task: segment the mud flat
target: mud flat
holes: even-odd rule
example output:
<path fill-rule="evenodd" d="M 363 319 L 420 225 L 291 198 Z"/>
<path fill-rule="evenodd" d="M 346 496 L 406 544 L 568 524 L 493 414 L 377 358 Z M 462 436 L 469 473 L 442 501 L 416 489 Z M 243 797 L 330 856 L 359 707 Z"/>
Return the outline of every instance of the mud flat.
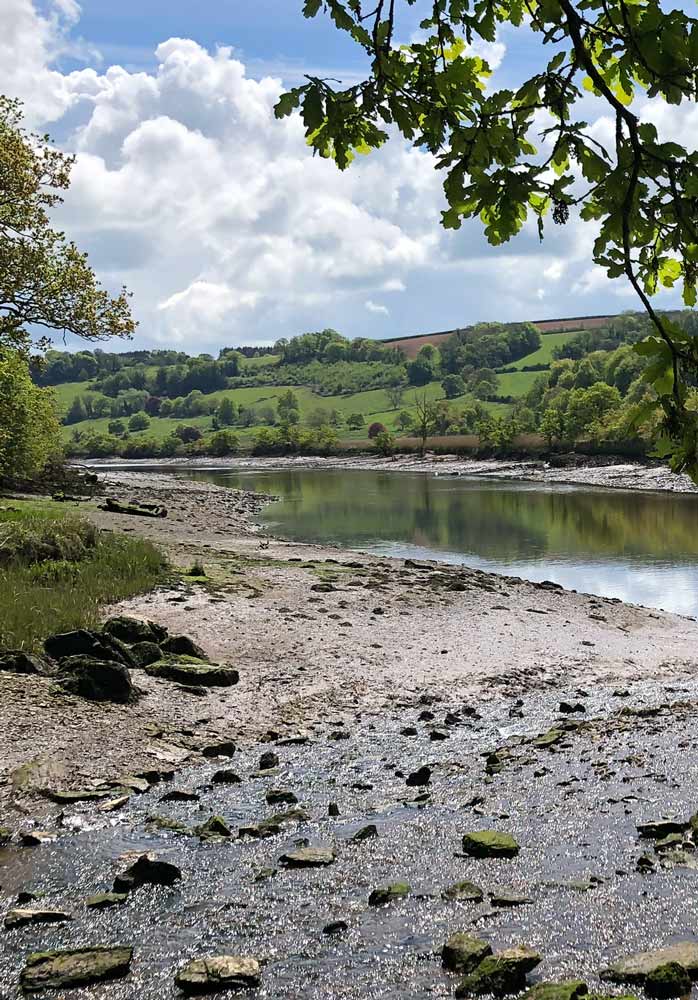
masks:
<path fill-rule="evenodd" d="M 133 671 L 141 697 L 131 705 L 98 704 L 58 692 L 52 679 L 3 673 L 0 717 L 5 747 L 0 764 L 0 790 L 6 822 L 46 810 L 42 789 L 79 787 L 129 771 L 165 766 L 181 767 L 200 759 L 200 749 L 219 737 L 253 742 L 270 728 L 287 735 L 329 716 L 355 724 L 365 712 L 388 713 L 396 702 L 427 696 L 475 700 L 478 705 L 548 690 L 563 692 L 572 686 L 612 689 L 652 681 L 679 684 L 695 676 L 698 625 L 692 619 L 461 567 L 387 559 L 261 537 L 250 517 L 270 498 L 164 476 L 110 472 L 107 492 L 123 500 L 149 500 L 169 507 L 167 519 L 147 519 L 96 511 L 91 515 L 103 529 L 140 533 L 158 542 L 184 574 L 156 591 L 106 611 L 150 619 L 194 639 L 214 661 L 235 666 L 241 679 L 235 687 L 196 689 Z M 206 577 L 185 575 L 197 561 L 203 562 Z"/>

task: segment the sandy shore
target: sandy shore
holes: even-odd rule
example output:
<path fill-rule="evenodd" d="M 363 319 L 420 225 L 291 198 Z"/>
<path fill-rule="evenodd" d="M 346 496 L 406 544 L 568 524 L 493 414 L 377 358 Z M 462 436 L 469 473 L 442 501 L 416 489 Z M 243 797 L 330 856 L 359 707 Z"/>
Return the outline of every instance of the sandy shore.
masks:
<path fill-rule="evenodd" d="M 194 638 L 214 660 L 235 665 L 240 671 L 240 684 L 232 688 L 210 688 L 195 697 L 191 690 L 135 672 L 134 680 L 144 695 L 132 706 L 99 705 L 57 694 L 51 680 L 4 674 L 0 714 L 6 748 L 0 763 L 0 791 L 6 815 L 39 808 L 33 792 L 42 787 L 73 787 L 156 766 L 179 766 L 199 760 L 201 747 L 219 738 L 256 741 L 270 730 L 288 736 L 332 721 L 354 724 L 433 696 L 456 708 L 546 690 L 571 698 L 578 687 L 630 688 L 647 680 L 670 684 L 691 678 L 695 672 L 698 624 L 687 618 L 462 567 L 355 555 L 346 551 L 261 538 L 249 517 L 266 501 L 252 494 L 145 473 L 109 471 L 108 494 L 125 499 L 147 499 L 166 504 L 171 514 L 163 521 L 94 511 L 91 515 L 102 529 L 138 533 L 162 546 L 176 568 L 186 571 L 197 558 L 203 560 L 208 578 L 197 581 L 180 575 L 173 584 L 105 611 L 150 619 Z M 16 769 L 33 761 L 28 773 Z"/>

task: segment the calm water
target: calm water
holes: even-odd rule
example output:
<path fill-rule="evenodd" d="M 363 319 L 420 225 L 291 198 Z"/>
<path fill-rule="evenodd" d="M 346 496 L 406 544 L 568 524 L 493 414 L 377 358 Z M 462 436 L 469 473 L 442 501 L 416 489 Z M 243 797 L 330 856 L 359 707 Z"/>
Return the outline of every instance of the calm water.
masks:
<path fill-rule="evenodd" d="M 691 615 L 698 613 L 698 497 L 463 478 L 439 477 L 422 474 L 335 470 L 189 471 L 176 473 L 226 486 L 270 492 L 283 498 L 267 508 L 260 519 L 271 532 L 286 539 L 333 544 L 392 556 L 430 558 L 504 572 L 537 581 L 548 579 L 578 590 Z"/>

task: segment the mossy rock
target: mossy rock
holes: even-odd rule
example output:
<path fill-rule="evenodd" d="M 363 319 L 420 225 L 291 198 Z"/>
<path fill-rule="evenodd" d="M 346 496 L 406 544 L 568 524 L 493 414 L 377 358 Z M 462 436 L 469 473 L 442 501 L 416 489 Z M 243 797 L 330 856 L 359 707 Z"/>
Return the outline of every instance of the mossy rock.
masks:
<path fill-rule="evenodd" d="M 476 903 L 482 902 L 484 898 L 484 891 L 481 887 L 470 881 L 465 880 L 455 883 L 446 889 L 442 891 L 442 899 L 450 901 L 460 901 Z"/>
<path fill-rule="evenodd" d="M 208 660 L 207 653 L 189 637 L 185 635 L 175 635 L 169 637 L 159 644 L 164 652 L 179 655 L 195 657 L 204 661 Z"/>
<path fill-rule="evenodd" d="M 517 946 L 485 957 L 475 970 L 463 980 L 456 990 L 456 997 L 490 994 L 501 996 L 522 991 L 526 984 L 526 974 L 542 962 L 542 956 L 525 946 Z"/>
<path fill-rule="evenodd" d="M 463 853 L 468 856 L 479 858 L 511 858 L 517 856 L 520 850 L 519 845 L 511 834 L 490 830 L 465 833 L 462 839 Z"/>
<path fill-rule="evenodd" d="M 124 893 L 104 892 L 106 893 L 99 893 L 85 899 L 85 906 L 91 909 L 104 909 L 116 906 L 121 905 L 127 901 L 128 895 Z"/>
<path fill-rule="evenodd" d="M 472 972 L 478 967 L 485 957 L 491 955 L 492 951 L 489 943 L 466 933 L 458 933 L 452 935 L 442 949 L 442 963 L 446 969 L 465 974 Z"/>
<path fill-rule="evenodd" d="M 676 962 L 669 962 L 652 970 L 645 980 L 644 987 L 649 996 L 660 998 L 668 998 L 682 996 L 688 994 L 691 989 L 691 978 L 684 966 Z"/>
<path fill-rule="evenodd" d="M 130 678 L 129 669 L 122 663 L 94 658 L 84 655 L 75 655 L 62 660 L 57 675 L 57 682 L 65 692 L 82 697 L 88 700 L 102 702 L 111 702 L 124 704 L 135 700 L 137 695 Z"/>
<path fill-rule="evenodd" d="M 573 980 L 558 982 L 539 982 L 524 994 L 523 1000 L 578 1000 L 588 994 L 588 987 L 582 980 Z"/>
<path fill-rule="evenodd" d="M 116 616 L 107 620 L 102 627 L 104 632 L 129 645 L 133 645 L 142 642 L 158 642 L 153 630 L 148 622 L 140 620 L 127 616 Z"/>
<path fill-rule="evenodd" d="M 159 646 L 153 641 L 144 641 L 133 644 L 130 648 L 130 651 L 137 667 L 142 668 L 159 661 L 162 657 L 162 652 Z"/>
<path fill-rule="evenodd" d="M 150 814 L 146 819 L 146 827 L 153 828 L 165 832 L 170 832 L 180 834 L 185 834 L 189 832 L 187 827 L 183 822 L 158 814 Z"/>
<path fill-rule="evenodd" d="M 387 886 L 374 889 L 370 894 L 368 901 L 370 906 L 381 906 L 408 897 L 411 892 L 411 886 L 405 882 L 396 882 Z"/>
<path fill-rule="evenodd" d="M 175 977 L 175 985 L 186 994 L 198 994 L 232 990 L 251 989 L 259 986 L 261 981 L 260 964 L 254 959 L 222 955 L 191 960 Z"/>
<path fill-rule="evenodd" d="M 229 827 L 224 818 L 219 815 L 213 815 L 204 823 L 194 828 L 194 832 L 203 840 L 214 840 L 231 838 L 233 835 L 233 830 Z"/>
<path fill-rule="evenodd" d="M 669 964 L 676 963 L 684 968 L 692 979 L 698 978 L 698 941 L 682 941 L 670 945 L 664 948 L 633 954 L 620 959 L 600 972 L 601 978 L 614 982 L 621 983 L 625 982 L 643 984 L 648 977 L 658 969 Z"/>

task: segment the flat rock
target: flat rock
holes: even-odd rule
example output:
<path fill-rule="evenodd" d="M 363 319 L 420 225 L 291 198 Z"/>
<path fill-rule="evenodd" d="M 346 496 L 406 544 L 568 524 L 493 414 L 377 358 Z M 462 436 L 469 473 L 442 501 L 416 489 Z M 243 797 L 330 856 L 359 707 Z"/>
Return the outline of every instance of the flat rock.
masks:
<path fill-rule="evenodd" d="M 464 979 L 456 990 L 456 997 L 464 997 L 475 995 L 491 994 L 498 996 L 519 992 L 526 986 L 526 974 L 542 962 L 542 956 L 526 946 L 516 946 L 485 957 L 475 970 Z"/>
<path fill-rule="evenodd" d="M 441 895 L 444 900 L 469 902 L 478 903 L 482 902 L 484 898 L 484 892 L 481 887 L 470 881 L 465 880 L 455 883 L 443 891 Z"/>
<path fill-rule="evenodd" d="M 98 946 L 71 950 L 59 950 L 35 953 L 29 955 L 20 976 L 20 985 L 25 991 L 34 992 L 50 988 L 76 987 L 122 977 L 128 973 L 132 957 L 132 949 L 128 947 L 107 947 Z"/>
<path fill-rule="evenodd" d="M 16 908 L 7 912 L 4 922 L 5 929 L 10 929 L 20 927 L 29 924 L 55 923 L 73 920 L 71 914 L 64 911 L 44 909 L 24 908 Z"/>
<path fill-rule="evenodd" d="M 176 865 L 160 860 L 149 854 L 143 854 L 127 869 L 116 878 L 114 884 L 114 893 L 126 893 L 145 884 L 150 884 L 168 886 L 182 878 L 182 872 Z"/>
<path fill-rule="evenodd" d="M 175 635 L 167 638 L 159 644 L 163 651 L 171 654 L 195 657 L 202 660 L 207 661 L 208 657 L 204 650 L 199 646 L 189 637 L 185 635 Z"/>
<path fill-rule="evenodd" d="M 463 853 L 468 856 L 482 858 L 488 857 L 497 858 L 512 858 L 519 854 L 520 848 L 517 842 L 510 834 L 491 830 L 485 830 L 465 834 L 462 839 Z"/>
<path fill-rule="evenodd" d="M 638 824 L 637 826 L 638 834 L 643 838 L 660 840 L 665 838 L 674 834 L 682 834 L 688 827 L 690 822 L 673 819 L 661 819 Z"/>
<path fill-rule="evenodd" d="M 254 988 L 260 985 L 261 979 L 260 965 L 257 960 L 250 958 L 221 955 L 191 960 L 178 973 L 175 978 L 175 983 L 184 993 L 210 993 L 224 990 Z"/>
<path fill-rule="evenodd" d="M 144 667 L 145 672 L 150 676 L 190 686 L 217 687 L 225 687 L 232 686 L 238 683 L 239 677 L 238 671 L 228 666 L 187 663 L 174 660 L 160 660 Z"/>
<path fill-rule="evenodd" d="M 669 963 L 676 963 L 682 966 L 692 978 L 698 978 L 698 941 L 682 941 L 663 948 L 629 955 L 619 960 L 600 972 L 601 978 L 620 983 L 624 982 L 641 984 L 657 969 Z"/>
<path fill-rule="evenodd" d="M 290 851 L 281 856 L 280 862 L 290 867 L 300 868 L 305 867 L 325 867 L 335 862 L 336 856 L 333 850 L 329 848 L 319 847 L 308 847 L 304 848 L 298 848 Z"/>
<path fill-rule="evenodd" d="M 556 982 L 539 982 L 524 994 L 523 1000 L 576 1000 L 588 994 L 588 987 L 583 981 L 578 980 Z"/>
<path fill-rule="evenodd" d="M 396 882 L 386 886 L 376 888 L 370 893 L 368 901 L 369 906 L 381 906 L 408 897 L 411 891 L 410 885 L 405 882 Z"/>
<path fill-rule="evenodd" d="M 108 892 L 96 894 L 85 899 L 85 906 L 91 909 L 104 909 L 123 904 L 128 898 L 127 894 L 121 893 Z"/>

